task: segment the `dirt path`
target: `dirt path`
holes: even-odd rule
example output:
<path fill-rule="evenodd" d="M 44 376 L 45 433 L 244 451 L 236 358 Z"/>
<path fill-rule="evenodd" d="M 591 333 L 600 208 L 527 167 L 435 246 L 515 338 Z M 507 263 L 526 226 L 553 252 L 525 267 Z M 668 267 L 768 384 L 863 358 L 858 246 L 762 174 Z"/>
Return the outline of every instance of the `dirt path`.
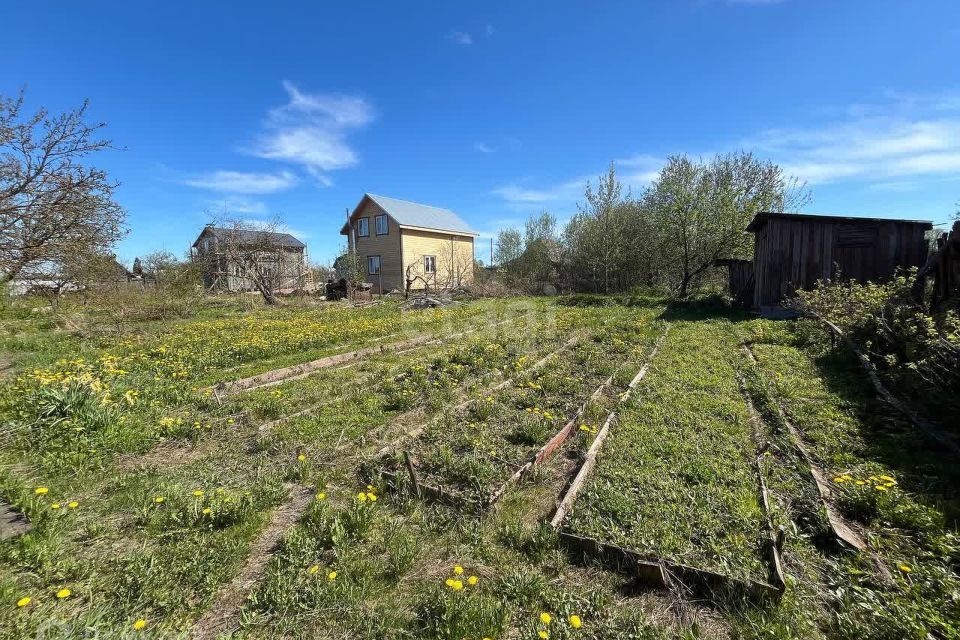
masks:
<path fill-rule="evenodd" d="M 268 564 L 284 534 L 298 521 L 313 499 L 314 493 L 313 489 L 295 484 L 291 489 L 291 498 L 276 510 L 272 515 L 269 523 L 258 539 L 251 545 L 246 563 L 237 576 L 226 586 L 219 591 L 207 612 L 196 622 L 190 635 L 193 640 L 211 640 L 235 627 L 237 613 L 255 585 L 261 580 Z"/>

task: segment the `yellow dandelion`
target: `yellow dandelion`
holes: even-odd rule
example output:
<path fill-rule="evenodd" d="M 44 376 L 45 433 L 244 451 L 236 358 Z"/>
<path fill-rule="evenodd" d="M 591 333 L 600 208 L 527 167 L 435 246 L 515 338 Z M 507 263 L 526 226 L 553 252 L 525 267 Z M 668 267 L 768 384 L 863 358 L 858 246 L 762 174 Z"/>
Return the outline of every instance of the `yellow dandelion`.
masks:
<path fill-rule="evenodd" d="M 542 630 L 538 632 L 538 637 L 544 640 L 545 640 L 550 637 L 549 636 L 548 632 L 544 630 Z"/>
<path fill-rule="evenodd" d="M 552 618 L 550 614 L 546 612 L 542 612 L 539 617 L 540 622 L 546 625 L 551 624 Z"/>
<path fill-rule="evenodd" d="M 453 588 L 454 581 L 452 578 L 448 578 L 445 582 L 446 586 Z"/>
<path fill-rule="evenodd" d="M 458 565 L 454 567 L 453 572 L 456 575 L 462 575 L 464 571 L 464 569 L 460 566 Z"/>
<path fill-rule="evenodd" d="M 147 623 L 145 619 L 139 619 L 134 622 L 132 626 L 134 630 L 140 631 L 146 627 Z"/>
<path fill-rule="evenodd" d="M 452 586 L 451 584 L 451 588 L 455 591 L 458 591 L 462 589 L 463 589 L 463 585 L 462 581 L 458 580 L 454 580 Z"/>
<path fill-rule="evenodd" d="M 366 494 L 360 491 L 357 495 L 357 500 L 360 502 L 365 502 L 367 498 Z"/>
<path fill-rule="evenodd" d="M 45 495 L 48 493 L 49 489 L 46 487 L 40 486 L 42 487 L 39 487 L 35 488 L 35 494 L 40 495 Z"/>
<path fill-rule="evenodd" d="M 65 599 L 71 596 L 72 593 L 71 590 L 67 588 L 63 588 L 56 592 L 56 598 L 61 599 Z"/>
<path fill-rule="evenodd" d="M 316 500 L 318 501 L 322 501 L 326 499 L 326 494 L 325 492 L 321 492 L 316 495 Z"/>
<path fill-rule="evenodd" d="M 476 576 L 470 576 L 467 581 L 469 585 L 474 586 L 478 583 L 478 577 Z"/>
<path fill-rule="evenodd" d="M 308 573 L 312 574 L 316 574 L 319 570 L 319 566 L 317 565 L 313 565 L 309 567 L 308 572 Z"/>
<path fill-rule="evenodd" d="M 578 615 L 574 614 L 574 615 L 569 616 L 569 620 L 570 626 L 576 629 L 581 628 L 582 624 L 582 620 Z"/>
<path fill-rule="evenodd" d="M 327 576 L 329 581 L 335 581 L 338 575 L 336 571 L 330 571 Z"/>
<path fill-rule="evenodd" d="M 158 504 L 162 504 L 165 500 L 166 499 L 162 496 L 156 496 L 154 499 L 154 503 Z"/>
<path fill-rule="evenodd" d="M 199 489 L 192 491 L 192 495 L 196 497 L 200 497 L 204 495 L 203 491 Z"/>
<path fill-rule="evenodd" d="M 50 505 L 51 510 L 52 509 L 56 509 L 55 510 L 60 508 L 60 503 L 54 503 Z"/>
<path fill-rule="evenodd" d="M 75 509 L 79 506 L 79 502 L 77 501 L 72 501 L 67 504 L 69 509 Z"/>
<path fill-rule="evenodd" d="M 211 510 L 209 507 L 202 509 L 202 513 L 205 515 L 209 515 L 211 514 Z"/>
<path fill-rule="evenodd" d="M 837 483 L 841 483 L 845 481 L 845 478 L 842 476 L 838 476 L 833 478 L 833 481 Z"/>
<path fill-rule="evenodd" d="M 306 460 L 306 456 L 304 454 L 300 454 L 297 456 L 297 460 L 301 462 L 305 461 Z"/>
<path fill-rule="evenodd" d="M 878 491 L 887 491 L 887 487 L 882 485 L 877 485 L 873 488 Z"/>
<path fill-rule="evenodd" d="M 17 601 L 16 605 L 19 609 L 28 605 L 32 602 L 32 598 L 30 597 L 23 597 Z"/>
<path fill-rule="evenodd" d="M 908 565 L 902 564 L 899 567 L 900 571 L 904 573 L 910 573 L 912 570 Z"/>

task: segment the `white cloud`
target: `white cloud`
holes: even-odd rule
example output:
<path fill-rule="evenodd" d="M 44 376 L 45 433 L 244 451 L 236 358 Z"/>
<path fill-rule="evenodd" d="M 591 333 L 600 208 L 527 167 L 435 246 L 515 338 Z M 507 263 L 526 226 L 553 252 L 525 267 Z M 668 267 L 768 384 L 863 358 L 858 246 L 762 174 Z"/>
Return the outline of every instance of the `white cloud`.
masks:
<path fill-rule="evenodd" d="M 475 142 L 473 146 L 474 151 L 487 154 L 494 153 L 496 149 L 489 145 L 483 142 Z"/>
<path fill-rule="evenodd" d="M 447 36 L 447 38 L 456 44 L 461 45 L 473 45 L 473 38 L 470 33 L 456 30 L 452 30 Z"/>
<path fill-rule="evenodd" d="M 960 171 L 960 104 L 944 98 L 919 100 L 914 98 L 907 100 L 900 99 L 883 105 L 860 105 L 848 110 L 845 117 L 818 127 L 770 129 L 744 142 L 743 146 L 777 162 L 788 172 L 812 184 L 833 182 L 841 180 L 884 181 L 901 178 L 938 176 Z"/>
<path fill-rule="evenodd" d="M 666 162 L 664 158 L 648 154 L 638 154 L 614 161 L 620 181 L 634 189 L 641 189 L 645 187 L 658 177 L 660 171 Z"/>
<path fill-rule="evenodd" d="M 215 209 L 220 209 L 230 214 L 241 214 L 266 215 L 268 211 L 266 204 L 262 201 L 239 195 L 230 195 L 222 200 L 211 202 Z"/>
<path fill-rule="evenodd" d="M 375 113 L 371 105 L 361 97 L 334 94 L 311 94 L 302 92 L 290 82 L 284 82 L 283 86 L 289 96 L 287 104 L 270 110 L 265 125 L 265 130 L 252 147 L 245 150 L 253 155 L 267 159 L 284 161 L 305 166 L 322 184 L 329 178 L 322 177 L 320 173 L 354 166 L 359 160 L 356 152 L 346 141 L 348 131 L 364 127 L 375 119 Z"/>
<path fill-rule="evenodd" d="M 261 194 L 272 193 L 285 190 L 297 184 L 297 178 L 293 173 L 286 171 L 275 173 L 242 172 L 225 170 L 218 170 L 182 181 L 183 183 L 193 187 L 237 194 Z"/>

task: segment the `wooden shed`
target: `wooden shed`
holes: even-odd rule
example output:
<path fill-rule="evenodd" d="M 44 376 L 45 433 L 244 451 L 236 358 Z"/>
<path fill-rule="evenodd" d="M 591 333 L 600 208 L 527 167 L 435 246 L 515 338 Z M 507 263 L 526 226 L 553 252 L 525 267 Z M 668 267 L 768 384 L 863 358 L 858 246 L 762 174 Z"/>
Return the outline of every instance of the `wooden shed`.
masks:
<path fill-rule="evenodd" d="M 756 215 L 746 229 L 755 234 L 753 269 L 754 285 L 753 306 L 761 310 L 775 306 L 798 290 L 812 288 L 818 280 L 842 278 L 877 282 L 890 278 L 898 267 L 922 267 L 927 259 L 928 244 L 925 234 L 933 227 L 931 222 L 923 221 L 762 212 Z"/>

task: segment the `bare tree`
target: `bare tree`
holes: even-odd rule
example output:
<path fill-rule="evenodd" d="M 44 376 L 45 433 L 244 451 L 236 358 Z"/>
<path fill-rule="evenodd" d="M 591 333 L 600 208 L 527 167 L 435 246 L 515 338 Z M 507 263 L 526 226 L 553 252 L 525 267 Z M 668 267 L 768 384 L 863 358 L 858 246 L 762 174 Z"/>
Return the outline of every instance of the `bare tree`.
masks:
<path fill-rule="evenodd" d="M 277 291 L 286 286 L 290 288 L 302 288 L 306 270 L 302 245 L 289 243 L 290 235 L 281 231 L 282 223 L 278 220 L 263 223 L 232 219 L 224 219 L 216 225 L 207 225 L 199 249 L 194 255 L 194 260 L 200 263 L 211 288 L 223 281 L 243 282 L 244 288 L 260 292 L 267 304 L 277 304 Z"/>
<path fill-rule="evenodd" d="M 23 92 L 16 98 L 0 97 L 0 282 L 7 282 L 28 269 L 37 265 L 62 263 L 72 256 L 102 253 L 124 235 L 125 212 L 112 198 L 117 184 L 110 181 L 104 171 L 79 164 L 84 157 L 110 147 L 109 141 L 95 137 L 104 124 L 89 125 L 84 120 L 87 108 L 86 101 L 78 109 L 54 116 L 42 108 L 31 116 L 23 115 Z"/>

